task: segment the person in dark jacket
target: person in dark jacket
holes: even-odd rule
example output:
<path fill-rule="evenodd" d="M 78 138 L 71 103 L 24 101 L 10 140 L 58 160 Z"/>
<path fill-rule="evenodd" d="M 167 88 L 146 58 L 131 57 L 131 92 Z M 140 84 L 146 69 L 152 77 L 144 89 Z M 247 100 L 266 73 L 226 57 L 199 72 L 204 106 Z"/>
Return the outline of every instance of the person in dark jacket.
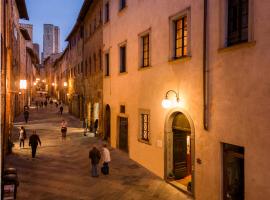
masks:
<path fill-rule="evenodd" d="M 91 174 L 92 172 L 92 177 L 98 177 L 98 169 L 97 167 L 101 157 L 100 151 L 94 146 L 93 145 L 92 151 L 91 149 L 89 153 L 89 157 L 91 160 L 92 167 Z"/>
<path fill-rule="evenodd" d="M 44 106 L 47 107 L 47 100 L 44 101 Z"/>
<path fill-rule="evenodd" d="M 60 109 L 60 113 L 62 116 L 63 110 L 63 106 L 61 104 Z"/>
<path fill-rule="evenodd" d="M 26 123 L 28 123 L 29 116 L 29 112 L 30 111 L 26 110 L 24 112 L 24 118 Z"/>
<path fill-rule="evenodd" d="M 36 133 L 36 131 L 33 131 L 33 134 L 30 136 L 29 141 L 29 146 L 31 146 L 32 152 L 32 158 L 35 158 L 36 152 L 36 150 L 39 143 L 41 147 L 41 142 L 39 137 Z"/>

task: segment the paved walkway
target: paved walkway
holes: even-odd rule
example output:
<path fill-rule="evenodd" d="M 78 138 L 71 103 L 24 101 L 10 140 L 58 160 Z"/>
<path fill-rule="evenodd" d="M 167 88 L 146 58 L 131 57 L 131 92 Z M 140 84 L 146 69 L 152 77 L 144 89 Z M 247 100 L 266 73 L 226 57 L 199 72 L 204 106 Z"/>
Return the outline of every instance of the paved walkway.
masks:
<path fill-rule="evenodd" d="M 11 155 L 7 157 L 6 164 L 7 167 L 11 166 L 17 168 L 20 182 L 17 195 L 17 200 L 142 200 L 162 199 L 165 200 L 182 200 L 189 199 L 187 196 L 157 177 L 147 170 L 128 158 L 126 154 L 116 149 L 111 149 L 112 162 L 110 164 L 110 176 L 101 175 L 97 178 L 91 178 L 90 171 L 88 153 L 93 144 L 97 144 L 100 149 L 102 142 L 95 138 L 83 136 L 80 121 L 66 113 L 61 116 L 57 115 L 57 109 L 48 107 L 47 109 L 40 110 L 31 109 L 30 114 L 30 120 L 29 124 L 24 124 L 22 116 L 18 117 L 17 121 L 14 126 L 13 135 L 15 146 Z M 36 159 L 31 159 L 31 152 L 28 146 L 28 139 L 33 129 L 36 129 L 42 141 L 42 146 L 38 147 Z M 28 137 L 25 143 L 25 148 L 20 149 L 17 139 L 18 135 L 18 128 L 22 125 L 26 127 Z M 60 135 L 60 126 L 62 118 L 68 121 L 68 132 L 66 140 L 63 141 Z"/>

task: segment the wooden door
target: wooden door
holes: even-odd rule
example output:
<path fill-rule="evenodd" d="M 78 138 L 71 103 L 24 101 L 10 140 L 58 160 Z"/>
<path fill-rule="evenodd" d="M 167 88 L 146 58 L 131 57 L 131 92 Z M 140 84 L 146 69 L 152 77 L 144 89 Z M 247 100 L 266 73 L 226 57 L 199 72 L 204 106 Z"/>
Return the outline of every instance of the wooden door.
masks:
<path fill-rule="evenodd" d="M 119 148 L 124 151 L 128 152 L 128 118 L 123 117 L 119 117 Z"/>
<path fill-rule="evenodd" d="M 173 171 L 176 179 L 180 179 L 186 177 L 188 172 L 187 167 L 187 135 L 185 132 L 178 130 L 174 130 L 173 133 Z"/>
<path fill-rule="evenodd" d="M 242 147 L 237 146 L 228 144 L 223 144 L 223 182 L 224 200 L 244 200 L 244 148 Z"/>

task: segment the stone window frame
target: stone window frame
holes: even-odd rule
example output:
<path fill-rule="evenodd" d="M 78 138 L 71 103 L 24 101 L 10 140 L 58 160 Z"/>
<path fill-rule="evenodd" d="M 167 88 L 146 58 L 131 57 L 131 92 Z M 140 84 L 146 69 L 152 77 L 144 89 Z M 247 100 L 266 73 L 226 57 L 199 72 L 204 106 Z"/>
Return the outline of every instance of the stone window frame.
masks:
<path fill-rule="evenodd" d="M 142 143 L 144 143 L 150 145 L 151 145 L 151 125 L 150 127 L 151 121 L 151 114 L 149 109 L 139 109 L 138 120 L 138 126 L 139 124 L 138 129 L 139 127 L 138 132 L 138 141 Z M 148 140 L 143 139 L 142 134 L 143 134 L 142 131 L 143 126 L 142 119 L 142 115 L 148 115 Z"/>
<path fill-rule="evenodd" d="M 228 34 L 228 0 L 220 0 L 219 3 L 220 16 L 219 39 L 219 51 L 223 51 L 224 49 L 238 47 L 238 46 L 249 47 L 251 44 L 252 46 L 256 44 L 254 37 L 254 0 L 249 0 L 248 5 L 248 41 L 246 42 L 241 43 L 228 46 L 227 38 Z M 249 45 L 244 45 L 247 44 Z"/>
<path fill-rule="evenodd" d="M 167 60 L 172 61 L 182 59 L 184 59 L 188 57 L 191 57 L 191 7 L 188 7 L 183 10 L 169 17 L 169 27 L 170 25 L 169 31 L 170 31 L 169 35 L 170 39 L 169 48 L 169 59 Z M 188 30 L 187 39 L 187 55 L 185 56 L 175 58 L 175 40 L 176 39 L 175 34 L 175 21 L 183 17 L 186 16 L 187 18 L 187 32 Z"/>
<path fill-rule="evenodd" d="M 151 57 L 152 44 L 151 40 L 152 36 L 151 31 L 151 27 L 142 32 L 138 34 L 138 42 L 139 50 L 138 48 L 139 60 L 138 65 L 139 69 L 143 69 L 151 67 L 151 61 L 152 55 Z M 144 66 L 143 63 L 143 37 L 147 35 L 149 35 L 149 48 L 148 52 L 149 54 L 148 56 L 149 62 L 148 66 Z"/>

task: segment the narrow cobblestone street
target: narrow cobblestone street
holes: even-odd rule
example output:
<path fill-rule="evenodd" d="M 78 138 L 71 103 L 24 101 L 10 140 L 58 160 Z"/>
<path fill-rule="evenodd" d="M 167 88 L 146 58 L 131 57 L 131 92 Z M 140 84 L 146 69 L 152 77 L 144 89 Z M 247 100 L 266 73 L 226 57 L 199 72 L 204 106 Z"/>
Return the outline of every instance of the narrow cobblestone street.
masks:
<path fill-rule="evenodd" d="M 90 171 L 88 153 L 92 145 L 96 143 L 100 149 L 103 141 L 91 137 L 83 136 L 83 129 L 81 128 L 81 122 L 77 119 L 65 112 L 62 117 L 57 114 L 57 109 L 49 107 L 37 110 L 31 107 L 30 116 L 30 123 L 24 124 L 22 116 L 19 117 L 13 128 L 13 140 L 15 144 L 12 155 L 8 156 L 6 167 L 17 167 L 20 184 L 18 188 L 17 197 L 18 200 L 66 200 L 80 200 L 104 199 L 113 200 L 125 200 L 132 199 L 137 200 L 142 199 L 146 200 L 155 199 L 174 200 L 189 199 L 187 196 L 168 184 L 128 158 L 126 154 L 116 149 L 111 149 L 112 161 L 110 165 L 110 176 L 99 175 L 99 178 L 91 178 Z M 41 138 L 42 146 L 38 147 L 36 159 L 31 159 L 31 151 L 28 145 L 28 139 L 34 128 Z M 22 125 L 27 129 L 27 137 L 24 148 L 20 149 L 18 141 L 18 128 Z M 68 122 L 68 132 L 66 140 L 62 140 L 60 133 L 60 125 L 62 118 Z"/>

